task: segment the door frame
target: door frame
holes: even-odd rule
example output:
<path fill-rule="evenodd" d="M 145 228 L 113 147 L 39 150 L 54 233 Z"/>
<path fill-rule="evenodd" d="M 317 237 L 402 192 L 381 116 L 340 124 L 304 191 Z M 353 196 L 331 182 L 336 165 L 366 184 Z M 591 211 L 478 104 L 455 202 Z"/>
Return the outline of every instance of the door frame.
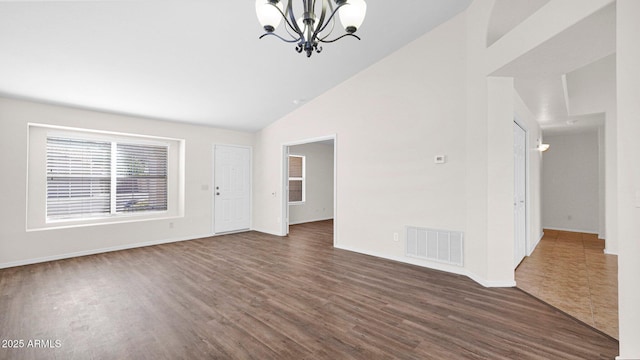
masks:
<path fill-rule="evenodd" d="M 249 145 L 244 145 L 221 143 L 214 143 L 212 146 L 212 155 L 211 162 L 212 166 L 211 171 L 211 176 L 209 188 L 211 195 L 211 208 L 212 212 L 211 217 L 211 232 L 212 236 L 237 232 L 244 232 L 245 230 L 232 231 L 218 234 L 215 231 L 215 205 L 216 201 L 215 186 L 215 170 L 216 166 L 215 161 L 215 152 L 216 146 L 222 146 L 242 148 L 249 150 L 249 230 L 253 230 L 253 147 Z"/>
<path fill-rule="evenodd" d="M 530 148 L 529 131 L 524 122 L 520 121 L 516 115 L 512 121 L 524 131 L 525 141 L 525 205 L 524 209 L 525 213 L 525 257 L 530 256 L 533 251 L 530 247 L 531 221 L 530 217 L 531 213 L 530 182 Z"/>
<path fill-rule="evenodd" d="M 338 243 L 337 230 L 337 216 L 338 212 L 337 193 L 337 134 L 323 136 L 317 137 L 282 143 L 281 146 L 281 195 L 281 212 L 280 216 L 281 222 L 281 236 L 287 236 L 289 232 L 289 207 L 288 184 L 288 161 L 289 149 L 291 146 L 300 145 L 324 141 L 333 140 L 333 166 L 334 170 L 333 179 L 333 246 L 336 247 Z"/>

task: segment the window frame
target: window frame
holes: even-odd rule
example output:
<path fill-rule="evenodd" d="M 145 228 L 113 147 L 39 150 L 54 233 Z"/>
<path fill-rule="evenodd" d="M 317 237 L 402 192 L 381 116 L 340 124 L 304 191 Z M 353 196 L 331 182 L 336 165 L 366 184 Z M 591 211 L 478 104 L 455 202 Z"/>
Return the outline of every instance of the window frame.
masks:
<path fill-rule="evenodd" d="M 289 193 L 288 196 L 288 200 L 289 205 L 301 205 L 305 203 L 306 199 L 306 155 L 299 155 L 289 154 L 288 161 L 289 168 L 288 169 L 288 178 L 287 189 Z M 301 201 L 290 201 L 290 193 L 291 181 L 301 181 Z M 295 177 L 290 175 L 291 171 L 291 157 L 301 158 L 302 176 L 300 177 Z"/>
<path fill-rule="evenodd" d="M 27 189 L 27 204 L 26 231 L 32 231 L 119 223 L 136 222 L 150 220 L 184 218 L 185 180 L 185 140 L 174 138 L 77 128 L 35 123 L 28 123 L 28 130 Z M 167 146 L 167 174 L 166 179 L 167 205 L 166 210 L 127 212 L 104 216 L 76 217 L 53 219 L 48 218 L 47 213 L 47 137 L 56 137 L 71 138 L 89 141 L 113 141 L 125 144 Z"/>

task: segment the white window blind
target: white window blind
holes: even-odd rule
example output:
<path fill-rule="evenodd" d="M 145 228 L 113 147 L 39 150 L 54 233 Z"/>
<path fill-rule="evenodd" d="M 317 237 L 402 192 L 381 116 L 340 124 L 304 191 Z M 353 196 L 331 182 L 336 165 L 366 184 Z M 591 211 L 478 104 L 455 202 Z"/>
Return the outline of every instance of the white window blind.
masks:
<path fill-rule="evenodd" d="M 134 144 L 123 144 L 117 143 L 117 181 L 116 212 L 134 212 L 167 210 L 167 146 L 140 145 Z"/>
<path fill-rule="evenodd" d="M 51 137 L 47 139 L 47 217 L 52 218 L 92 217 L 110 213 L 111 173 L 111 143 L 107 142 L 70 139 Z"/>
<path fill-rule="evenodd" d="M 159 145 L 124 143 L 113 141 L 99 141 L 59 137 L 47 137 L 47 219 L 96 218 L 121 214 L 167 210 L 168 188 L 167 182 L 168 162 L 168 146 Z"/>

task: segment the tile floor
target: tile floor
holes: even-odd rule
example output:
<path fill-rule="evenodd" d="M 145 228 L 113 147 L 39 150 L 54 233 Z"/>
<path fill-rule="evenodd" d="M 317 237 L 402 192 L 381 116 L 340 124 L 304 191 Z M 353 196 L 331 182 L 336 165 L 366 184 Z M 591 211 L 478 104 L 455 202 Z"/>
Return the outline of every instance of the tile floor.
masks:
<path fill-rule="evenodd" d="M 531 256 L 525 258 L 517 269 L 515 274 L 517 287 L 609 335 L 618 340 L 617 256 L 604 254 L 604 241 L 597 238 L 597 235 L 553 230 L 544 230 L 544 236 Z"/>

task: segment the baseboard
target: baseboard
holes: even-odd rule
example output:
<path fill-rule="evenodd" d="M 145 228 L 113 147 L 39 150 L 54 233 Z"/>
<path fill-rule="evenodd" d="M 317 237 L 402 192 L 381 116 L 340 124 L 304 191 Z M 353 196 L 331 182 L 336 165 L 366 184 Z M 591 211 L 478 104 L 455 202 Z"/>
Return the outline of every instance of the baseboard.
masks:
<path fill-rule="evenodd" d="M 138 243 L 121 245 L 117 246 L 82 251 L 78 252 L 62 254 L 30 259 L 16 261 L 4 263 L 0 263 L 0 269 L 14 267 L 46 262 L 90 255 L 137 248 L 163 244 L 184 241 L 199 239 L 214 236 L 210 234 L 203 234 L 205 235 L 176 238 L 158 240 Z"/>
<path fill-rule="evenodd" d="M 279 236 L 279 237 L 286 236 L 286 234 L 284 234 L 284 235 L 278 232 L 274 232 L 266 230 L 264 230 L 257 228 L 255 228 L 250 230 L 254 231 L 270 235 Z"/>
<path fill-rule="evenodd" d="M 472 280 L 476 282 L 484 287 L 488 288 L 501 287 L 514 287 L 517 285 L 516 284 L 515 280 L 507 281 L 488 281 L 475 275 L 475 274 L 469 272 L 465 275 L 467 276 Z"/>
<path fill-rule="evenodd" d="M 530 244 L 533 245 L 528 249 L 527 256 L 531 256 L 531 254 L 535 251 L 536 247 L 537 247 L 544 236 L 544 232 L 541 232 L 541 234 L 539 238 L 538 238 L 534 244 Z"/>
<path fill-rule="evenodd" d="M 346 246 L 336 245 L 333 247 L 340 249 L 353 252 L 385 259 L 418 266 L 434 270 L 465 276 L 484 287 L 513 287 L 516 285 L 515 281 L 488 281 L 470 272 L 463 268 L 458 268 L 446 265 L 442 265 L 408 257 L 400 257 L 392 256 Z"/>
<path fill-rule="evenodd" d="M 597 235 L 599 234 L 598 231 L 588 230 L 573 229 L 565 228 L 560 228 L 543 226 L 544 229 L 559 231 L 573 232 L 589 234 L 593 234 Z"/>
<path fill-rule="evenodd" d="M 290 225 L 296 225 L 308 223 L 321 221 L 332 220 L 335 218 L 332 216 L 330 217 L 322 218 L 307 220 L 300 221 L 294 222 L 290 222 Z"/>

